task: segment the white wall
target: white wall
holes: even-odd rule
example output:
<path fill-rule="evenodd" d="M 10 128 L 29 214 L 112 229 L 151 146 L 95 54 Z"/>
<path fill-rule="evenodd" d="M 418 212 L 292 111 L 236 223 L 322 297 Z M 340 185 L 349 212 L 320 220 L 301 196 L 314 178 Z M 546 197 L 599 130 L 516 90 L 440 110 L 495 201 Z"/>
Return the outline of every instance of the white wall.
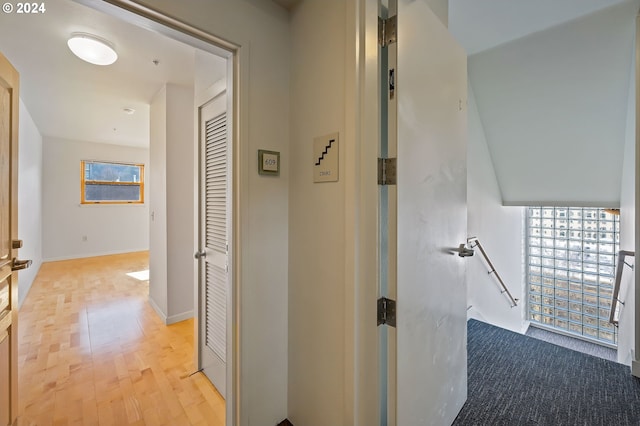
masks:
<path fill-rule="evenodd" d="M 473 0 L 451 0 L 449 9 L 450 29 L 455 36 L 471 55 L 558 25 L 628 0 L 565 0 L 561 1 L 553 0 L 485 0 L 481 1 Z"/>
<path fill-rule="evenodd" d="M 505 205 L 564 205 L 619 206 L 628 81 L 637 6 L 636 1 L 629 1 L 568 23 L 537 33 L 471 56 L 469 60 L 470 76 Z"/>
<path fill-rule="evenodd" d="M 435 14 L 447 28 L 449 24 L 449 0 L 426 0 L 429 6 Z"/>
<path fill-rule="evenodd" d="M 471 307 L 468 312 L 469 318 L 473 318 L 518 332 L 524 331 L 525 324 L 523 315 L 525 304 L 523 277 L 525 272 L 522 258 L 523 242 L 523 207 L 503 207 L 500 188 L 495 175 L 492 158 L 488 149 L 482 122 L 478 113 L 473 90 L 470 83 L 468 100 L 469 114 L 468 129 L 469 133 L 467 182 L 468 235 L 477 237 L 480 241 L 497 271 L 514 297 L 520 300 L 517 307 L 511 308 L 511 304 L 506 294 L 501 294 L 501 288 L 497 279 L 493 274 L 487 274 L 490 270 L 477 247 L 473 257 L 467 259 L 467 279 L 468 303 Z"/>
<path fill-rule="evenodd" d="M 241 103 L 238 107 L 240 116 L 240 143 L 236 165 L 240 167 L 239 196 L 240 207 L 239 218 L 240 251 L 236 259 L 239 270 L 237 285 L 242 305 L 237 315 L 239 319 L 237 334 L 242 356 L 239 360 L 240 375 L 240 425 L 275 425 L 287 416 L 287 299 L 289 151 L 289 56 L 290 38 L 287 12 L 270 1 L 254 0 L 224 0 L 196 1 L 155 0 L 138 2 L 236 44 L 240 46 L 238 57 L 240 63 L 239 82 Z M 279 177 L 262 177 L 257 174 L 257 149 L 275 150 L 281 153 L 281 173 Z M 232 419 L 232 411 L 228 411 L 228 422 Z"/>
<path fill-rule="evenodd" d="M 41 266 L 43 257 L 42 252 L 42 187 L 43 183 L 42 174 L 42 137 L 29 112 L 20 99 L 19 122 L 19 169 L 18 192 L 18 238 L 23 240 L 23 248 L 19 250 L 19 259 L 31 259 L 33 262 L 31 267 L 19 273 L 18 301 L 21 306 Z"/>
<path fill-rule="evenodd" d="M 193 184 L 197 169 L 193 166 L 194 150 L 194 134 L 193 130 L 194 112 L 194 100 L 193 87 L 181 87 L 171 85 L 167 86 L 167 161 L 166 165 L 167 187 L 167 255 L 168 277 L 168 323 L 179 321 L 193 316 L 194 304 L 194 281 L 193 269 L 195 248 L 193 234 L 195 214 L 190 210 L 194 204 L 196 189 Z"/>
<path fill-rule="evenodd" d="M 636 90 L 635 67 L 632 63 L 629 82 L 626 136 L 620 198 L 620 250 L 635 251 L 635 195 L 637 190 L 635 186 L 636 162 L 635 164 L 636 144 Z M 620 291 L 618 298 L 625 303 L 621 308 L 619 321 L 618 350 L 618 362 L 631 365 L 632 357 L 630 351 L 634 349 L 635 339 L 635 300 L 634 293 L 635 271 L 625 266 L 623 272 Z M 634 264 L 636 263 L 634 258 L 627 258 L 627 263 Z"/>
<path fill-rule="evenodd" d="M 194 58 L 195 64 L 194 89 L 194 93 L 196 97 L 204 92 L 215 83 L 224 78 L 226 79 L 227 59 L 215 55 L 198 49 L 196 49 Z"/>
<path fill-rule="evenodd" d="M 80 183 L 81 160 L 98 160 L 149 164 L 149 154 L 147 149 L 43 137 L 43 259 L 48 260 L 58 260 L 146 250 L 148 249 L 148 203 L 141 205 L 80 205 L 81 189 Z M 145 200 L 148 200 L 148 193 L 145 185 Z"/>
<path fill-rule="evenodd" d="M 289 418 L 295 425 L 347 425 L 345 411 L 347 402 L 343 382 L 345 371 L 345 331 L 347 324 L 345 313 L 346 286 L 345 279 L 345 162 L 345 147 L 352 142 L 345 139 L 345 90 L 346 8 L 341 0 L 306 0 L 296 8 L 292 15 L 292 39 L 291 116 L 291 160 L 289 256 Z M 313 183 L 313 138 L 339 131 L 339 182 Z"/>
<path fill-rule="evenodd" d="M 149 302 L 166 323 L 168 308 L 167 278 L 168 274 L 167 259 L 167 218 L 166 214 L 167 206 L 166 173 L 167 149 L 167 90 L 165 85 L 152 99 L 150 107 L 150 150 L 149 155 L 151 164 L 148 175 L 148 187 L 150 195 L 149 204 L 149 244 L 150 248 L 149 259 Z"/>
<path fill-rule="evenodd" d="M 151 103 L 151 138 L 150 143 L 151 173 L 149 184 L 151 193 L 150 210 L 150 301 L 165 322 L 169 324 L 192 317 L 194 309 L 194 286 L 195 278 L 193 270 L 194 238 L 193 234 L 195 213 L 193 209 L 195 196 L 194 179 L 197 169 L 193 163 L 194 157 L 194 107 L 193 88 L 168 84 L 160 90 Z"/>

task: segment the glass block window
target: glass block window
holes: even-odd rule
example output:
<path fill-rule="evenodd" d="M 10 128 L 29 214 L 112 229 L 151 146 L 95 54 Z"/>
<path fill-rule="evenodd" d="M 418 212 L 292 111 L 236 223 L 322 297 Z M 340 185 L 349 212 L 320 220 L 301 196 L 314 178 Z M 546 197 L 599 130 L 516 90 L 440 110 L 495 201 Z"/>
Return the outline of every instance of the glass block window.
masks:
<path fill-rule="evenodd" d="M 608 320 L 612 302 L 616 263 L 619 246 L 619 217 L 599 208 L 545 207 L 529 207 L 527 218 L 527 248 L 528 270 L 527 274 L 529 319 L 533 322 L 592 340 L 612 345 L 617 345 L 617 330 Z"/>
<path fill-rule="evenodd" d="M 88 161 L 81 161 L 81 203 L 84 204 L 130 204 L 134 203 L 141 204 L 144 202 L 144 165 L 140 164 L 131 164 L 110 162 Z"/>

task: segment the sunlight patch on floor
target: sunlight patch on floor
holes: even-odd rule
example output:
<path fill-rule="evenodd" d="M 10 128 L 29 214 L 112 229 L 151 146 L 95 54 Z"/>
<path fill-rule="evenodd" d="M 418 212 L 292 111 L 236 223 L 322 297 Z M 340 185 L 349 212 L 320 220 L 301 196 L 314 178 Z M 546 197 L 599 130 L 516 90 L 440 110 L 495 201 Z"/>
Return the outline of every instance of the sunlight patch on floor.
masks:
<path fill-rule="evenodd" d="M 149 269 L 145 270 L 134 272 L 127 273 L 126 275 L 138 280 L 143 281 L 148 281 L 149 279 Z"/>

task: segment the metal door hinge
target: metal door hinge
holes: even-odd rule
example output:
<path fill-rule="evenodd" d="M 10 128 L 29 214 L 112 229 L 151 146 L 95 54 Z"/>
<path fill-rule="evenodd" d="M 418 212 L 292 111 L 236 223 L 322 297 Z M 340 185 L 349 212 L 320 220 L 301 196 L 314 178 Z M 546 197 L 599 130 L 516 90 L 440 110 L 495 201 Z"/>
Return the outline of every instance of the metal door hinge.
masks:
<path fill-rule="evenodd" d="M 396 303 L 394 300 L 382 297 L 377 300 L 377 326 L 385 324 L 392 327 L 396 327 Z"/>
<path fill-rule="evenodd" d="M 386 19 L 379 17 L 378 20 L 379 43 L 382 47 L 386 47 L 390 44 L 397 42 L 397 17 L 393 16 Z"/>
<path fill-rule="evenodd" d="M 396 178 L 397 170 L 396 163 L 396 158 L 378 158 L 378 185 L 396 185 Z"/>

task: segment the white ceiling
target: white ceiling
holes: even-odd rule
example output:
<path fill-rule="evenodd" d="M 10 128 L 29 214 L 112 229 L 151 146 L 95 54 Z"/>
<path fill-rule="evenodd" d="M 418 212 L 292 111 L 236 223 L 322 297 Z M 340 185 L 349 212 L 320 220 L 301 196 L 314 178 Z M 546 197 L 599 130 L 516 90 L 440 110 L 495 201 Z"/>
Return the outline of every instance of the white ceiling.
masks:
<path fill-rule="evenodd" d="M 67 139 L 138 146 L 147 146 L 149 137 L 149 103 L 154 94 L 167 82 L 189 86 L 193 85 L 194 65 L 194 48 L 163 36 L 134 26 L 69 0 L 46 0 L 46 13 L 39 15 L 0 14 L 0 50 L 16 67 L 21 75 L 21 97 L 43 135 Z M 619 0 L 450 0 L 450 29 L 469 53 L 475 53 L 528 35 L 624 1 Z M 120 58 L 114 65 L 104 67 L 87 64 L 73 56 L 65 44 L 71 32 L 87 32 L 109 39 L 115 46 Z M 302 0 L 272 0 L 284 8 L 291 9 Z M 136 114 L 128 115 L 123 112 L 123 108 L 135 108 Z M 220 75 L 224 75 L 224 62 L 220 59 Z"/>
<path fill-rule="evenodd" d="M 470 55 L 552 27 L 625 1 L 626 0 L 449 0 L 449 28 L 460 43 Z"/>
<path fill-rule="evenodd" d="M 132 25 L 95 10 L 68 0 L 46 0 L 46 13 L 39 15 L 0 14 L 0 50 L 18 70 L 21 76 L 21 97 L 43 136 L 75 140 L 136 146 L 149 146 L 149 104 L 155 93 L 166 83 L 193 87 L 195 54 L 194 48 L 166 37 Z M 94 34 L 109 40 L 114 44 L 119 56 L 115 64 L 104 67 L 88 64 L 75 57 L 65 43 L 72 32 L 84 32 Z M 223 76 L 225 72 L 225 60 L 219 59 L 219 69 L 210 71 Z M 132 115 L 125 114 L 123 108 L 132 108 L 137 111 Z"/>
<path fill-rule="evenodd" d="M 470 56 L 468 63 L 469 80 L 477 105 L 479 123 L 471 134 L 486 139 L 503 200 L 506 205 L 578 205 L 615 207 L 619 205 L 624 151 L 627 140 L 627 128 L 633 128 L 633 77 L 635 22 L 640 0 L 624 2 L 499 46 Z"/>

